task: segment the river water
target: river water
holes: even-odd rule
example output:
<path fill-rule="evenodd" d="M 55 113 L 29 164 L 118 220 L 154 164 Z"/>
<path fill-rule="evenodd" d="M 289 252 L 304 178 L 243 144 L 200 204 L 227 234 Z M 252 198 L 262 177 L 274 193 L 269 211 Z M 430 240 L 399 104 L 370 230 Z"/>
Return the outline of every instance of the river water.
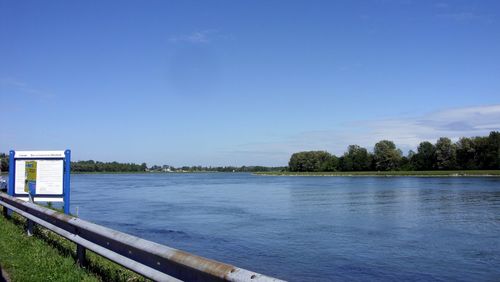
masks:
<path fill-rule="evenodd" d="M 89 221 L 189 252 L 290 281 L 399 281 L 403 280 L 436 281 L 448 280 L 461 281 L 500 281 L 500 178 L 332 177 L 275 177 L 233 173 L 212 173 L 208 174 L 93 174 L 72 176 L 72 212 Z"/>

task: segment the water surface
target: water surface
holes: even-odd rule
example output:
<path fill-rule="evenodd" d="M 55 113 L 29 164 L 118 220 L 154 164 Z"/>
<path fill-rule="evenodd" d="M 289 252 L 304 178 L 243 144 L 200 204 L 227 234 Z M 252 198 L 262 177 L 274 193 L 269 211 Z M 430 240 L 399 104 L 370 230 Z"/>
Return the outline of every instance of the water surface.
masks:
<path fill-rule="evenodd" d="M 274 177 L 245 174 L 157 174 L 105 175 L 93 174 L 72 176 L 72 213 L 78 213 L 81 218 L 176 248 L 290 281 L 398 281 L 402 280 L 437 281 L 449 280 L 462 281 L 491 281 L 500 279 L 500 178 L 334 177 Z"/>

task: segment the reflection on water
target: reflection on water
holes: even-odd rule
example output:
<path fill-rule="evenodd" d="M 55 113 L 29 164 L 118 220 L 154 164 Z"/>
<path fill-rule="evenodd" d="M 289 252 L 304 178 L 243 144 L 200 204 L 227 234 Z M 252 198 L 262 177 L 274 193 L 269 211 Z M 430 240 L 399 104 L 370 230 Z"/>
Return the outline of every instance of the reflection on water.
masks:
<path fill-rule="evenodd" d="M 360 280 L 364 281 L 383 280 L 496 280 L 500 274 L 500 178 L 431 178 L 263 177 L 246 174 L 140 174 L 136 175 L 74 175 L 72 179 L 72 210 L 78 206 L 80 217 L 113 228 L 177 248 L 267 274 L 294 281 Z"/>

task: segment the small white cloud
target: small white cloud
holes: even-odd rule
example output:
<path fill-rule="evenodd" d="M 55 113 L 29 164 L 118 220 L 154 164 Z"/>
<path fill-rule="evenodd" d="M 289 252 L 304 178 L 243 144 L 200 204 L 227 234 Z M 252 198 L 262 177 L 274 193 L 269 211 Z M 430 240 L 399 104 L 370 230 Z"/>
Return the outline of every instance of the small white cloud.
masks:
<path fill-rule="evenodd" d="M 172 37 L 170 39 L 171 42 L 186 42 L 196 44 L 202 44 L 211 42 L 213 35 L 217 34 L 217 30 L 210 29 L 208 30 L 196 31 L 190 34 Z"/>
<path fill-rule="evenodd" d="M 376 136 L 392 140 L 401 145 L 412 147 L 416 147 L 421 141 L 428 140 L 432 141 L 444 136 L 449 137 L 455 140 L 464 136 L 470 136 L 487 135 L 490 131 L 499 130 L 500 118 L 500 105 L 487 105 L 483 106 L 478 106 L 458 108 L 442 110 L 418 117 L 398 119 L 397 118 L 368 122 L 365 123 L 367 129 L 371 131 L 372 136 Z"/>

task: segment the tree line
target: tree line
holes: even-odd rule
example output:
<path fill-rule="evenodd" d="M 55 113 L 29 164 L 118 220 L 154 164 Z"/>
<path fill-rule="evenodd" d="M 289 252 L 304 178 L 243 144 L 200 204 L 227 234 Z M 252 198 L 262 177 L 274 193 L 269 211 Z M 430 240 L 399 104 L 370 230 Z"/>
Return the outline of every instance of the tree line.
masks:
<path fill-rule="evenodd" d="M 175 167 L 167 165 L 162 166 L 154 165 L 148 169 L 149 171 L 166 172 L 264 172 L 281 171 L 285 171 L 287 167 L 277 167 L 255 166 L 210 166 L 189 166 Z"/>
<path fill-rule="evenodd" d="M 457 142 L 453 142 L 447 137 L 440 137 L 435 144 L 427 141 L 421 142 L 416 151 L 410 150 L 406 156 L 395 145 L 393 141 L 383 140 L 376 143 L 372 152 L 358 145 L 349 145 L 346 152 L 342 156 L 338 157 L 325 151 L 309 151 L 294 153 L 290 159 L 288 169 L 294 172 L 348 171 L 379 171 L 402 170 L 408 171 L 415 170 L 475 170 L 500 169 L 500 132 L 492 131 L 488 136 L 470 137 L 462 137 Z"/>
<path fill-rule="evenodd" d="M 81 161 L 71 162 L 71 171 L 74 172 L 142 172 L 146 171 L 147 167 L 146 163 L 139 164 L 131 163 L 108 162 L 104 162 L 89 160 L 85 161 Z"/>
<path fill-rule="evenodd" d="M 74 172 L 142 172 L 146 171 L 147 167 L 145 163 L 140 164 L 130 163 L 108 162 L 103 162 L 97 161 L 90 160 L 86 161 L 81 161 L 71 162 L 71 171 Z M 9 171 L 9 155 L 4 153 L 0 153 L 0 168 L 3 173 Z"/>
<path fill-rule="evenodd" d="M 139 164 L 131 163 L 107 162 L 103 162 L 91 160 L 85 160 L 83 161 L 77 161 L 71 162 L 71 171 L 74 172 L 261 172 L 282 171 L 286 170 L 286 167 L 276 167 L 254 166 L 195 166 L 189 166 L 175 167 L 168 165 L 153 165 L 149 168 L 146 163 Z M 7 172 L 9 169 L 9 155 L 4 153 L 0 153 L 0 168 L 2 172 Z"/>
<path fill-rule="evenodd" d="M 285 167 L 246 166 L 239 167 L 235 166 L 217 166 L 213 167 L 201 166 L 188 166 L 176 167 L 168 165 L 153 165 L 149 167 L 144 163 L 140 164 L 111 162 L 102 162 L 90 160 L 88 161 L 71 162 L 71 168 L 72 172 L 264 172 L 285 170 Z"/>

